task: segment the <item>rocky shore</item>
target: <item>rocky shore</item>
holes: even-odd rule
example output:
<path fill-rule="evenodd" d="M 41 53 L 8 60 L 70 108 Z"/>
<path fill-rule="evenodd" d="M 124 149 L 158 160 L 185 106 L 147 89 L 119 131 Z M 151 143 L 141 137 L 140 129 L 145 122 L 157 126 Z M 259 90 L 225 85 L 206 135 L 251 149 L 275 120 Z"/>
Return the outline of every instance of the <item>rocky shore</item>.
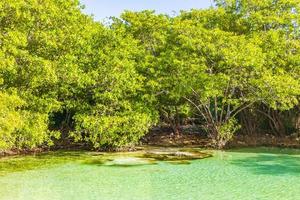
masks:
<path fill-rule="evenodd" d="M 206 137 L 205 135 L 194 129 L 184 129 L 182 133 L 178 136 L 173 135 L 171 131 L 167 129 L 155 129 L 145 136 L 142 140 L 142 144 L 146 145 L 159 146 L 180 146 L 178 147 L 187 146 L 191 146 L 207 148 L 213 148 L 213 144 L 212 140 Z M 276 136 L 269 134 L 246 135 L 236 134 L 230 142 L 228 142 L 225 148 L 253 147 L 263 146 L 270 147 L 298 148 L 300 148 L 300 135 L 280 136 Z"/>
<path fill-rule="evenodd" d="M 146 135 L 141 139 L 140 143 L 137 147 L 120 149 L 119 151 L 134 151 L 139 149 L 139 145 L 142 146 L 148 146 L 171 147 L 198 147 L 211 149 L 215 147 L 214 146 L 212 140 L 208 138 L 202 133 L 201 133 L 195 129 L 191 128 L 184 129 L 180 135 L 174 135 L 171 130 L 165 128 L 155 129 Z M 248 135 L 244 135 L 238 134 L 225 146 L 225 149 L 235 148 L 252 147 L 257 147 L 261 146 L 270 147 L 295 148 L 300 148 L 300 135 L 282 136 L 282 137 L 269 134 Z M 6 151 L 0 151 L 0 157 L 7 156 L 34 154 L 44 152 L 51 150 L 87 150 L 87 146 L 79 145 L 72 144 L 64 146 L 55 146 L 51 148 L 37 148 L 29 150 L 22 150 L 14 149 Z"/>

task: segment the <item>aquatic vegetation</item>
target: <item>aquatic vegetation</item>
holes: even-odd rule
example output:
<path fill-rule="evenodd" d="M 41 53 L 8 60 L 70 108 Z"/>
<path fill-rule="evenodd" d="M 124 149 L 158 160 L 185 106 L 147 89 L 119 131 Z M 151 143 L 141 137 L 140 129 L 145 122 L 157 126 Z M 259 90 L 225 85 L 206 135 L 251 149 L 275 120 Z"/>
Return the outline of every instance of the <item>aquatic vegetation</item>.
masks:
<path fill-rule="evenodd" d="M 173 151 L 167 152 L 157 152 L 153 151 L 151 152 L 147 152 L 142 156 L 145 158 L 150 158 L 154 159 L 158 161 L 173 161 L 174 163 L 182 161 L 182 163 L 189 163 L 186 161 L 198 159 L 202 159 L 206 158 L 211 157 L 211 155 L 206 153 L 198 152 L 200 151 L 196 152 L 191 153 L 191 152 L 178 151 L 172 152 Z"/>
<path fill-rule="evenodd" d="M 98 166 L 111 166 L 130 167 L 144 165 L 150 165 L 157 164 L 158 161 L 164 161 L 181 164 L 188 164 L 188 160 L 193 160 L 206 158 L 210 156 L 209 154 L 194 150 L 194 152 L 190 153 L 183 151 L 180 149 L 167 149 L 163 152 L 156 149 L 152 151 L 142 151 L 123 153 L 108 153 L 81 151 L 57 151 L 32 155 L 23 156 L 5 157 L 0 159 L 0 175 L 2 175 L 13 172 L 18 172 L 22 171 L 31 170 L 41 169 L 53 167 L 74 162 L 85 165 Z"/>
<path fill-rule="evenodd" d="M 156 164 L 160 161 L 166 162 L 174 164 L 189 164 L 190 159 L 191 160 L 203 159 L 206 158 L 211 157 L 211 154 L 201 152 L 201 151 L 193 149 L 194 150 L 184 149 L 174 149 L 170 148 L 160 149 L 154 148 L 151 152 L 148 148 L 147 150 L 130 153 L 123 153 L 107 154 L 96 158 L 98 159 L 92 159 L 83 163 L 88 164 L 102 166 L 128 166 L 151 165 Z"/>
<path fill-rule="evenodd" d="M 52 167 L 70 162 L 76 162 L 84 160 L 90 157 L 88 153 L 87 152 L 79 151 L 73 151 L 69 152 L 65 151 L 56 151 L 54 152 L 50 152 L 33 155 L 6 157 L 0 158 L 0 176 L 8 173 L 15 172 L 19 172 L 29 170 L 41 169 L 46 168 Z"/>

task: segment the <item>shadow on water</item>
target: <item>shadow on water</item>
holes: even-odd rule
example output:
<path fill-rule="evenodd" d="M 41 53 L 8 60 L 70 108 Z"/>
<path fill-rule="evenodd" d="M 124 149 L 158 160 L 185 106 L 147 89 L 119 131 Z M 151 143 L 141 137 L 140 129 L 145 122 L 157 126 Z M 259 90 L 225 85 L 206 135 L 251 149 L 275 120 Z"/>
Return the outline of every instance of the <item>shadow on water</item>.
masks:
<path fill-rule="evenodd" d="M 232 164 L 238 166 L 247 168 L 247 169 L 256 174 L 265 175 L 273 175 L 277 176 L 282 175 L 287 175 L 300 176 L 300 157 L 288 155 L 263 154 L 259 154 L 259 155 L 249 157 L 247 156 L 244 158 L 236 159 L 229 162 Z"/>
<path fill-rule="evenodd" d="M 277 154 L 295 155 L 300 155 L 300 149 L 285 148 L 273 147 L 257 147 L 253 148 L 253 147 L 251 148 L 239 148 L 227 149 L 226 152 L 243 153 L 259 153 L 270 154 L 274 154 L 279 155 Z"/>

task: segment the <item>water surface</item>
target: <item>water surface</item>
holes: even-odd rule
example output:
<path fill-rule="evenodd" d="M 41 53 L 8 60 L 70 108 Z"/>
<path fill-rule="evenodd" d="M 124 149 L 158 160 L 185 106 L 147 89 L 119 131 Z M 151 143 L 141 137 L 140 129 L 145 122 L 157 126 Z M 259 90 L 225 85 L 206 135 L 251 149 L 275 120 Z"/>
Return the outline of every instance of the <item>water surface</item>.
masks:
<path fill-rule="evenodd" d="M 256 148 L 225 151 L 208 151 L 213 157 L 195 160 L 168 161 L 153 159 L 145 159 L 141 153 L 102 154 L 93 152 L 56 152 L 35 156 L 25 156 L 0 159 L 0 200 L 186 200 L 190 199 L 197 200 L 230 200 L 234 199 L 249 200 L 257 199 L 262 200 L 268 199 L 277 200 L 295 200 L 300 199 L 300 150 L 293 150 L 273 148 Z"/>

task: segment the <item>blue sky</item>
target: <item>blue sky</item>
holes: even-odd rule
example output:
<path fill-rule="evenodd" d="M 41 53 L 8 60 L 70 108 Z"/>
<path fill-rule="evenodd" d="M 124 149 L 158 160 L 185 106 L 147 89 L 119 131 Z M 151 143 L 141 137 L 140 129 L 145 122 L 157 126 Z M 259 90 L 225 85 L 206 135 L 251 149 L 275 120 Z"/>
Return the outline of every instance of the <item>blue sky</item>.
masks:
<path fill-rule="evenodd" d="M 125 10 L 129 10 L 138 11 L 147 9 L 154 10 L 158 13 L 166 13 L 171 15 L 175 12 L 177 13 L 181 10 L 189 10 L 192 8 L 208 8 L 211 4 L 211 0 L 81 0 L 79 1 L 87 7 L 83 11 L 87 14 L 93 14 L 96 20 L 103 20 L 108 17 L 113 16 L 117 17 Z"/>

